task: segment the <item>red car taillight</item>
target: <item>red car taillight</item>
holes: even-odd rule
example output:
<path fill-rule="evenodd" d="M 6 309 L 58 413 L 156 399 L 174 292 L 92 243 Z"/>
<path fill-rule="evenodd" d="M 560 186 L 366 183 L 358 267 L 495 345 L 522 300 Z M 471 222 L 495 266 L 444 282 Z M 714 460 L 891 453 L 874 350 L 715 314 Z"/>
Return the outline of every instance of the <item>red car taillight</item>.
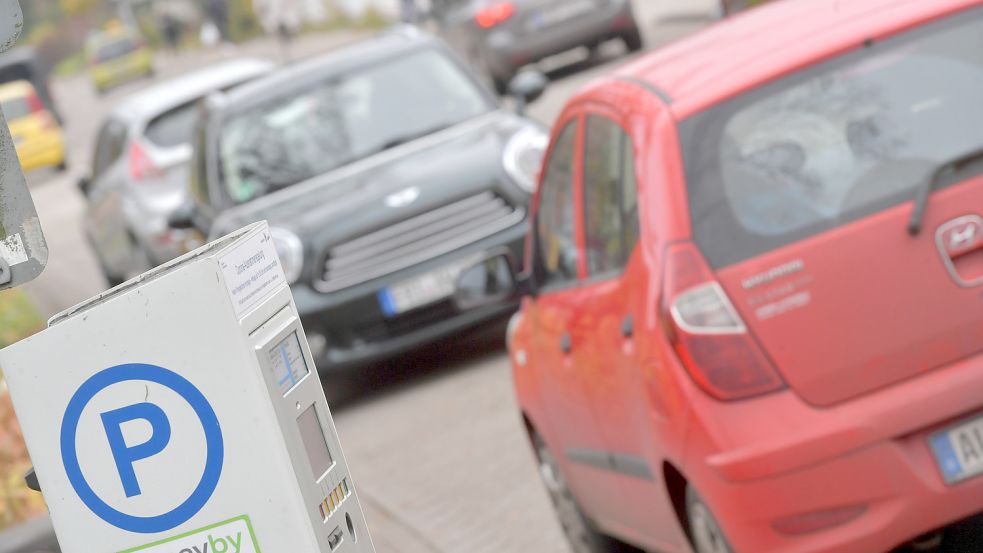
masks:
<path fill-rule="evenodd" d="M 479 27 L 487 29 L 494 27 L 510 19 L 515 14 L 515 5 L 510 2 L 499 2 L 483 8 L 476 13 L 475 20 Z"/>
<path fill-rule="evenodd" d="M 35 92 L 30 92 L 25 99 L 31 112 L 31 113 L 37 115 L 42 128 L 47 129 L 57 128 L 57 125 L 51 115 L 47 110 L 39 95 Z"/>
<path fill-rule="evenodd" d="M 45 107 L 42 101 L 39 96 L 36 92 L 32 91 L 27 95 L 26 100 L 29 107 L 32 113 L 39 113 L 45 111 Z"/>
<path fill-rule="evenodd" d="M 156 166 L 143 147 L 137 141 L 130 144 L 128 152 L 128 168 L 130 177 L 136 181 L 141 181 L 149 178 L 162 176 L 160 169 Z"/>
<path fill-rule="evenodd" d="M 680 360 L 696 383 L 711 396 L 723 400 L 738 400 L 775 391 L 785 388 L 784 382 L 749 332 L 739 315 L 696 247 L 691 243 L 673 245 L 668 248 L 662 302 L 662 314 L 665 331 Z"/>

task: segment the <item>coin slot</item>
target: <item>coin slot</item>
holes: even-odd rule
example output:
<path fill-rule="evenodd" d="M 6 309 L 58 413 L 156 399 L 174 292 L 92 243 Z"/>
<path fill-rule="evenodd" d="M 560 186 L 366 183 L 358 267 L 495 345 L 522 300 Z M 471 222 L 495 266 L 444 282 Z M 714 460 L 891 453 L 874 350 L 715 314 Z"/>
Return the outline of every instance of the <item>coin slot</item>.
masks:
<path fill-rule="evenodd" d="M 357 543 L 357 536 L 351 516 L 346 511 L 346 522 L 349 533 L 352 539 L 353 543 Z"/>
<path fill-rule="evenodd" d="M 331 551 L 335 551 L 339 547 L 343 540 L 344 536 L 343 532 L 340 526 L 334 529 L 328 537 L 328 543 Z"/>

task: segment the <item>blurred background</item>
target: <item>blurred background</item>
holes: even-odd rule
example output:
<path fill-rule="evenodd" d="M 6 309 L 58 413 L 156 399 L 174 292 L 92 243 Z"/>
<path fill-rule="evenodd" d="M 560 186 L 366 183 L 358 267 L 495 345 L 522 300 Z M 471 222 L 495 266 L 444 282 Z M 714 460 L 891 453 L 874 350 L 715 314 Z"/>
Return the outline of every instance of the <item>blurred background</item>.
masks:
<path fill-rule="evenodd" d="M 43 276 L 23 289 L 0 294 L 0 348 L 40 330 L 48 317 L 107 288 L 141 267 L 114 271 L 98 247 L 110 248 L 91 232 L 94 200 L 90 188 L 99 186 L 100 171 L 119 158 L 131 181 L 165 172 L 171 166 L 166 156 L 190 156 L 184 149 L 199 111 L 184 108 L 199 98 L 185 98 L 179 106 L 168 105 L 169 97 L 212 75 L 205 88 L 226 89 L 257 74 L 369 39 L 391 26 L 409 21 L 436 35 L 446 30 L 433 14 L 437 4 L 385 0 L 22 0 L 26 24 L 17 49 L 0 57 L 0 102 L 10 122 L 50 247 L 50 262 Z M 561 552 L 567 549 L 543 490 L 516 410 L 504 341 L 505 319 L 495 317 L 456 333 L 433 340 L 388 359 L 373 359 L 324 382 L 379 552 Z M 736 7 L 714 0 L 633 0 L 633 15 L 642 40 L 596 41 L 533 63 L 551 79 L 550 87 L 526 114 L 540 133 L 549 128 L 566 100 L 585 82 L 632 57 L 708 25 Z M 54 553 L 57 549 L 40 495 L 26 490 L 22 477 L 30 465 L 10 405 L 0 382 L 0 553 Z M 502 88 L 503 80 L 454 42 L 457 53 L 476 80 Z M 111 121 L 122 121 L 127 138 L 115 136 Z M 187 74 L 197 76 L 175 88 L 166 85 Z M 186 169 L 176 184 L 183 192 L 189 185 Z M 124 119 L 137 112 L 150 122 Z M 136 127 L 145 135 L 138 141 L 131 136 Z M 252 65 L 229 65 L 247 58 Z"/>

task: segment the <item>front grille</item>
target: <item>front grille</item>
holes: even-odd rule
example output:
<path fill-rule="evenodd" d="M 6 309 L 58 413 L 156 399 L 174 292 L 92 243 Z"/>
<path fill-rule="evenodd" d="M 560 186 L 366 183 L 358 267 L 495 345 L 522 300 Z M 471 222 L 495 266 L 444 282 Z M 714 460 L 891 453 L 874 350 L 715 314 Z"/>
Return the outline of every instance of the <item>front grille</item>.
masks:
<path fill-rule="evenodd" d="M 395 272 L 450 252 L 502 231 L 522 221 L 526 211 L 514 207 L 492 192 L 486 192 L 456 202 L 330 248 L 324 257 L 322 278 L 313 284 L 320 292 L 333 292 Z"/>

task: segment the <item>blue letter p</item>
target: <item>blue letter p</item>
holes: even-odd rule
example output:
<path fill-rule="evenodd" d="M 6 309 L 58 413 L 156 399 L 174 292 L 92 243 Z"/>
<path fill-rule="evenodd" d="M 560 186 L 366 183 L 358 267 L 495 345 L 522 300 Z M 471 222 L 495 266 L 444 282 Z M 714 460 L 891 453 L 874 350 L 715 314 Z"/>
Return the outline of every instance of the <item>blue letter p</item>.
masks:
<path fill-rule="evenodd" d="M 127 499 L 142 493 L 132 465 L 137 461 L 151 457 L 163 451 L 170 441 L 171 429 L 167 416 L 158 406 L 150 403 L 141 403 L 100 414 L 102 419 Z M 124 423 L 143 419 L 151 425 L 151 436 L 147 441 L 141 444 L 128 447 L 124 439 L 121 428 Z"/>

